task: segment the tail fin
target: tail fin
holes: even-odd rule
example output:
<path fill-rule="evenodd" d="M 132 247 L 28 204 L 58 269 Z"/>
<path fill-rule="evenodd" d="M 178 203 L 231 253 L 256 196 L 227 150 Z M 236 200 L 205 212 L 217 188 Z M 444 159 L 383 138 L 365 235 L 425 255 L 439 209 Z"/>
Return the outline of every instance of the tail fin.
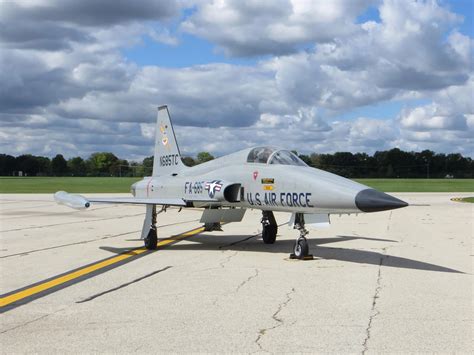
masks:
<path fill-rule="evenodd" d="M 181 162 L 181 157 L 172 125 L 167 106 L 166 105 L 158 107 L 156 131 L 155 146 L 153 168 L 152 176 L 167 175 L 175 174 L 185 169 L 187 167 Z"/>

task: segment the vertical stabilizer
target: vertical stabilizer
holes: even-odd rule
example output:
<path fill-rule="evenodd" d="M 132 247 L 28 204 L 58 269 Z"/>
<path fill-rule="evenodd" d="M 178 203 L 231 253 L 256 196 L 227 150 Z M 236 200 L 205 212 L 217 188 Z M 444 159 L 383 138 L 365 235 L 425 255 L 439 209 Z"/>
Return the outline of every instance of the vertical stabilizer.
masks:
<path fill-rule="evenodd" d="M 186 168 L 184 164 L 182 163 L 180 154 L 167 106 L 166 105 L 158 107 L 158 112 L 156 130 L 155 147 L 153 167 L 153 176 L 166 175 L 170 175 L 178 173 Z"/>

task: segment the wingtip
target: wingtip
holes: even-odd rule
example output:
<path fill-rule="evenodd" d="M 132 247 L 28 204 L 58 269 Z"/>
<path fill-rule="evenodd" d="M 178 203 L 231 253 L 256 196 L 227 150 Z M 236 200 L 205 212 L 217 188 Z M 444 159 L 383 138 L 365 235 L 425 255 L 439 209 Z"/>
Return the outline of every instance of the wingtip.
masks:
<path fill-rule="evenodd" d="M 167 109 L 167 105 L 160 105 L 162 106 L 158 106 L 158 110 L 160 111 L 161 110 Z"/>

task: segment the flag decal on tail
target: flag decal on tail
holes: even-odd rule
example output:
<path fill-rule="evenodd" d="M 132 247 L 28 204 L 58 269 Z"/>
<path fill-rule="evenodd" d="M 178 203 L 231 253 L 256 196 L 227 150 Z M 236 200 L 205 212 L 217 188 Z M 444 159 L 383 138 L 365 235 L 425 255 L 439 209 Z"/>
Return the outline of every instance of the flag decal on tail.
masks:
<path fill-rule="evenodd" d="M 187 167 L 182 163 L 180 154 L 167 106 L 160 106 L 158 109 L 158 113 L 156 129 L 155 147 L 153 169 L 153 176 L 170 175 L 176 174 Z"/>
<path fill-rule="evenodd" d="M 163 124 L 165 123 L 160 123 L 161 141 L 164 146 L 169 150 L 169 146 L 168 145 L 169 141 L 167 135 L 167 131 L 168 125 Z"/>

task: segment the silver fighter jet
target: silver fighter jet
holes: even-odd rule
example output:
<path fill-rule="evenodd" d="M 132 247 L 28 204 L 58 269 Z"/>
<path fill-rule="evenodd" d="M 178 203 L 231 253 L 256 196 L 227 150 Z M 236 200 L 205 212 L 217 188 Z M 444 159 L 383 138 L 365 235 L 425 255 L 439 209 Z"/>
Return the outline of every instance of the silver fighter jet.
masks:
<path fill-rule="evenodd" d="M 93 203 L 107 203 L 142 204 L 147 207 L 141 235 L 147 249 L 157 248 L 157 206 L 161 206 L 164 211 L 168 206 L 191 207 L 198 207 L 203 209 L 201 220 L 207 231 L 220 229 L 222 223 L 242 221 L 246 209 L 258 209 L 262 211 L 262 238 L 264 243 L 273 244 L 276 239 L 278 227 L 272 211 L 291 212 L 290 224 L 299 231 L 293 250 L 293 256 L 300 259 L 306 258 L 309 252 L 306 227 L 312 225 L 328 225 L 330 214 L 345 214 L 382 211 L 405 207 L 407 203 L 394 197 L 361 184 L 334 174 L 310 167 L 290 151 L 272 146 L 261 146 L 250 148 L 192 167 L 185 166 L 182 161 L 167 106 L 158 107 L 153 173 L 151 177 L 146 177 L 130 186 L 133 197 L 115 198 L 89 198 L 60 191 L 55 194 L 56 201 L 74 208 L 87 208 Z"/>

